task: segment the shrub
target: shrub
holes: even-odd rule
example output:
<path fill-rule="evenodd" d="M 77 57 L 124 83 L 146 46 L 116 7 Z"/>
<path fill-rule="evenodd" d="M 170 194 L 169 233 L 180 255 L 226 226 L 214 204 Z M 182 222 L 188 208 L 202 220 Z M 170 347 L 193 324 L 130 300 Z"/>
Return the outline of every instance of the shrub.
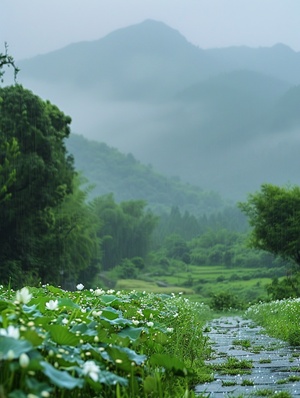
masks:
<path fill-rule="evenodd" d="M 221 311 L 231 309 L 243 309 L 244 307 L 243 303 L 234 295 L 230 293 L 226 292 L 222 292 L 220 293 L 212 296 L 210 303 L 210 307 L 214 309 L 214 310 Z"/>

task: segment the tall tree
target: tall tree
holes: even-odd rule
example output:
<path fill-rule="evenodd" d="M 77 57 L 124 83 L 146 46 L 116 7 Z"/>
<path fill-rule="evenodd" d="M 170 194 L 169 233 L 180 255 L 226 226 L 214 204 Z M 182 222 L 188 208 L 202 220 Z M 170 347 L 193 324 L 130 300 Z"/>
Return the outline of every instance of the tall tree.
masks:
<path fill-rule="evenodd" d="M 255 248 L 264 250 L 300 266 L 300 187 L 296 186 L 290 187 L 280 187 L 270 184 L 262 184 L 260 192 L 249 195 L 247 202 L 239 203 L 239 207 L 249 217 L 249 222 L 252 227 L 250 245 Z"/>
<path fill-rule="evenodd" d="M 69 135 L 71 118 L 63 114 L 56 106 L 44 101 L 19 85 L 0 88 L 0 148 L 7 148 L 6 154 L 3 149 L 0 156 L 1 168 L 0 173 L 2 197 L 0 204 L 0 279 L 2 283 L 7 281 L 10 276 L 14 279 L 16 284 L 22 283 L 25 275 L 38 275 L 41 259 L 39 255 L 42 236 L 48 233 L 45 221 L 49 215 L 49 210 L 63 202 L 64 198 L 72 192 L 74 175 L 73 160 L 67 154 L 64 141 Z"/>

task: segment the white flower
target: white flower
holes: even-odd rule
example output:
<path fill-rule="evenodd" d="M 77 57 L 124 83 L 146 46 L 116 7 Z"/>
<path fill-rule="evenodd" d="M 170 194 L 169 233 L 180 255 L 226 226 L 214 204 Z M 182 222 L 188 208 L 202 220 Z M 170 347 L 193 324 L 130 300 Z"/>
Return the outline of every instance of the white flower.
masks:
<path fill-rule="evenodd" d="M 147 326 L 149 327 L 153 327 L 154 325 L 154 323 L 150 321 L 151 322 L 147 322 Z"/>
<path fill-rule="evenodd" d="M 96 382 L 98 381 L 98 377 L 100 372 L 100 368 L 99 367 L 94 361 L 90 360 L 91 361 L 87 361 L 84 363 L 82 371 L 85 376 L 89 376 L 92 380 Z"/>
<path fill-rule="evenodd" d="M 58 300 L 50 300 L 50 301 L 46 303 L 46 308 L 49 310 L 57 310 L 58 308 Z"/>
<path fill-rule="evenodd" d="M 172 333 L 174 330 L 174 328 L 170 327 L 168 327 L 167 330 L 168 333 Z"/>
<path fill-rule="evenodd" d="M 135 326 L 139 325 L 139 321 L 135 319 L 133 319 L 132 322 Z"/>
<path fill-rule="evenodd" d="M 63 318 L 62 320 L 62 324 L 66 325 L 67 323 L 68 325 L 68 319 L 67 318 Z"/>
<path fill-rule="evenodd" d="M 17 291 L 16 294 L 16 300 L 21 303 L 27 304 L 31 299 L 32 298 L 32 294 L 29 293 L 29 289 L 27 287 L 23 287 L 22 289 Z"/>
<path fill-rule="evenodd" d="M 16 339 L 19 339 L 20 335 L 19 329 L 11 325 L 6 329 L 0 329 L 0 336 L 4 336 L 9 337 Z"/>
<path fill-rule="evenodd" d="M 23 368 L 27 368 L 29 364 L 30 360 L 29 356 L 25 353 L 22 353 L 19 358 L 19 362 L 21 367 Z"/>
<path fill-rule="evenodd" d="M 100 317 L 102 315 L 102 311 L 101 310 L 99 311 L 95 311 L 95 309 L 92 313 L 93 316 L 96 317 Z"/>
<path fill-rule="evenodd" d="M 96 289 L 94 292 L 95 296 L 99 296 L 104 294 L 106 292 L 102 289 Z"/>
<path fill-rule="evenodd" d="M 84 289 L 84 285 L 80 283 L 80 285 L 79 283 L 76 287 L 78 291 L 79 290 L 80 291 Z"/>

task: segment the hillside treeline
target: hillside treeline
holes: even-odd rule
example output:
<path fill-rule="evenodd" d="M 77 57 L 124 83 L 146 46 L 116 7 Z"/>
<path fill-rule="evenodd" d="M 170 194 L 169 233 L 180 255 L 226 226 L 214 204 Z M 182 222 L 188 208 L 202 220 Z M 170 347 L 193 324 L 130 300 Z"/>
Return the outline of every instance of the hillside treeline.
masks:
<path fill-rule="evenodd" d="M 157 213 L 161 214 L 169 211 L 170 207 L 177 207 L 182 211 L 186 211 L 195 215 L 199 215 L 215 213 L 224 207 L 225 203 L 224 199 L 216 191 L 205 191 L 199 187 L 182 182 L 178 177 L 173 177 L 169 178 L 155 171 L 151 165 L 145 165 L 140 162 L 130 153 L 126 155 L 102 142 L 89 140 L 78 134 L 71 134 L 66 143 L 67 150 L 74 156 L 75 166 L 95 187 L 90 194 L 90 197 L 100 196 L 113 192 L 117 202 L 135 199 L 142 199 L 147 201 L 147 206 Z"/>

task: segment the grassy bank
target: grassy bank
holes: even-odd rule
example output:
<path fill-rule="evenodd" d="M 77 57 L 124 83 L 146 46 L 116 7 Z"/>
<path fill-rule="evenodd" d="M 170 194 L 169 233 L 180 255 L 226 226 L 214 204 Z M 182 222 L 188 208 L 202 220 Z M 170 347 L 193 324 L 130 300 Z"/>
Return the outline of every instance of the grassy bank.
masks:
<path fill-rule="evenodd" d="M 300 345 L 300 328 L 299 324 L 300 312 L 300 298 L 288 299 L 273 301 L 268 303 L 261 303 L 251 306 L 246 312 L 246 317 L 251 318 L 259 324 L 264 327 L 267 333 L 272 336 L 288 341 L 291 345 L 298 346 Z"/>

